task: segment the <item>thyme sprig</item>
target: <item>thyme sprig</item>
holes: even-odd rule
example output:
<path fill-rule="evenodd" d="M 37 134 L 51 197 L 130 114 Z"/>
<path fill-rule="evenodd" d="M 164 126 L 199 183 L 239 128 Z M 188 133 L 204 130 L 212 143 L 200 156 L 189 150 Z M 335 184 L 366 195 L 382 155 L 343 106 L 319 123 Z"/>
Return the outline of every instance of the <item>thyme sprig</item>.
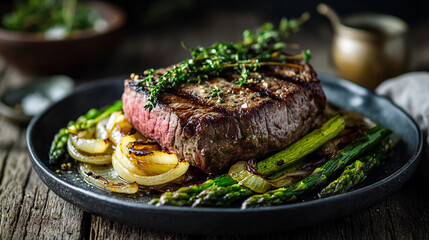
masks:
<path fill-rule="evenodd" d="M 217 98 L 218 102 L 224 103 L 223 102 L 225 101 L 222 98 L 223 90 L 221 89 L 216 85 L 215 84 L 213 88 L 209 93 L 211 98 Z"/>
<path fill-rule="evenodd" d="M 195 48 L 188 48 L 182 42 L 182 46 L 190 52 L 192 57 L 183 61 L 156 78 L 156 71 L 153 69 L 146 70 L 140 85 L 148 90 L 148 100 L 144 108 L 151 110 L 156 104 L 159 94 L 168 86 L 175 86 L 180 83 L 187 82 L 193 82 L 200 83 L 210 78 L 215 77 L 226 71 L 234 71 L 240 74 L 240 79 L 235 83 L 241 86 L 247 84 L 250 72 L 256 72 L 261 66 L 268 65 L 282 65 L 292 67 L 301 68 L 301 65 L 290 63 L 291 60 L 299 60 L 308 61 L 312 55 L 308 49 L 299 54 L 294 56 L 287 55 L 281 52 L 286 46 L 282 39 L 299 30 L 300 25 L 310 18 L 308 13 L 305 13 L 297 19 L 282 19 L 277 30 L 272 23 L 267 23 L 255 31 L 247 30 L 243 32 L 243 42 L 216 43 L 208 47 L 199 46 Z M 219 101 L 223 101 L 221 97 L 223 90 L 216 88 L 209 93 L 213 97 L 217 97 Z"/>

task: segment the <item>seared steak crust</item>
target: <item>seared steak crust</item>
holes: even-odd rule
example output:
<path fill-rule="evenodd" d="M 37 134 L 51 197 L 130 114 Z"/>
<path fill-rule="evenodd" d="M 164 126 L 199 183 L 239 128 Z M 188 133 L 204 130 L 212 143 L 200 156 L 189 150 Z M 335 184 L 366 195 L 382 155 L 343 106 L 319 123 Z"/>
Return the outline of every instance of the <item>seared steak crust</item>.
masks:
<path fill-rule="evenodd" d="M 262 67 L 259 72 L 251 74 L 248 84 L 241 87 L 234 83 L 240 77 L 233 73 L 211 79 L 203 83 L 185 83 L 175 88 L 169 88 L 159 96 L 156 107 L 150 112 L 144 109 L 147 99 L 147 90 L 137 84 L 141 80 L 130 79 L 125 80 L 125 89 L 122 97 L 125 116 L 134 127 L 144 135 L 155 140 L 163 147 L 174 152 L 195 166 L 208 173 L 215 173 L 225 169 L 235 162 L 252 158 L 261 158 L 268 154 L 281 150 L 307 133 L 313 126 L 314 121 L 324 108 L 326 100 L 320 83 L 310 65 L 300 62 L 302 68 L 284 67 Z M 221 102 L 216 98 L 211 98 L 209 93 L 215 85 L 223 90 L 222 98 L 225 102 Z"/>

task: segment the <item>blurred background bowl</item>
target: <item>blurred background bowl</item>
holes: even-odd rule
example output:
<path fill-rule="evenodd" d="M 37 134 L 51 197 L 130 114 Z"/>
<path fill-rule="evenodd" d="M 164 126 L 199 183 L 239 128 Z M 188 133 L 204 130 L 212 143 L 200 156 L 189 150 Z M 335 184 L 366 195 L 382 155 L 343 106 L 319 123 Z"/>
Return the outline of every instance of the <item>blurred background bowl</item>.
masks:
<path fill-rule="evenodd" d="M 97 32 L 93 30 L 85 30 L 77 31 L 62 39 L 45 39 L 43 33 L 28 33 L 12 31 L 0 28 L 0 54 L 7 63 L 10 64 L 25 74 L 38 76 L 42 75 L 65 74 L 74 72 L 81 67 L 95 62 L 114 50 L 120 41 L 126 17 L 124 12 L 120 9 L 108 3 L 97 1 L 92 1 L 85 3 L 90 7 L 98 11 L 102 17 L 107 23 L 107 28 L 101 32 Z"/>

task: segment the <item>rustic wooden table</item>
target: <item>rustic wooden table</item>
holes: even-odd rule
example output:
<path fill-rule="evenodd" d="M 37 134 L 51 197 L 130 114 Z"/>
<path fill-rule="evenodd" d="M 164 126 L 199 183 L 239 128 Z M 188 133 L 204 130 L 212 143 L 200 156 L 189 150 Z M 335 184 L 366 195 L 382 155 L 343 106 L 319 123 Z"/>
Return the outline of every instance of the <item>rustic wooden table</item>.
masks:
<path fill-rule="evenodd" d="M 25 137 L 26 126 L 17 125 L 0 116 L 0 239 L 44 238 L 80 239 L 257 239 L 429 239 L 429 197 L 428 184 L 417 173 L 396 193 L 366 210 L 341 219 L 335 219 L 316 226 L 275 234 L 242 237 L 234 236 L 203 236 L 161 232 L 126 225 L 82 211 L 59 197 L 42 182 L 32 168 L 27 152 Z M 112 58 L 77 79 L 79 84 L 89 80 L 120 74 L 140 71 L 145 68 L 164 66 L 178 61 L 186 56 L 186 52 L 181 50 L 178 41 L 183 40 L 190 46 L 211 44 L 213 38 L 222 41 L 239 39 L 241 30 L 258 25 L 263 20 L 243 14 L 238 17 L 232 12 L 226 12 L 219 16 L 208 16 L 204 23 L 190 25 L 185 29 L 171 29 L 165 32 L 162 28 L 152 29 L 144 29 L 133 33 L 129 32 L 122 45 Z M 292 39 L 304 48 L 311 48 L 313 52 L 312 62 L 317 72 L 335 75 L 335 71 L 329 59 L 331 32 L 330 27 L 326 22 L 310 26 Z M 411 26 L 410 34 L 413 56 L 410 70 L 429 70 L 429 34 L 427 22 Z M 31 78 L 22 75 L 4 62 L 0 62 L 0 90 L 4 91 L 9 88 L 26 83 Z"/>

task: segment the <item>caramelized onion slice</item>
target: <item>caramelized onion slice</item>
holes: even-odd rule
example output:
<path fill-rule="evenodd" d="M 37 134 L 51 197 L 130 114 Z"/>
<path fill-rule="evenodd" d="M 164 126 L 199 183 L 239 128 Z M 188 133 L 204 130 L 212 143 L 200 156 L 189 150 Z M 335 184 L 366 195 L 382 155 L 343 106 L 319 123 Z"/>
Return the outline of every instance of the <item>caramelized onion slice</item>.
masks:
<path fill-rule="evenodd" d="M 287 172 L 280 176 L 274 179 L 270 180 L 269 181 L 272 186 L 277 188 L 284 187 L 288 187 L 296 183 L 302 179 L 310 175 L 310 173 L 309 171 L 301 170 L 297 170 L 295 171 Z"/>
<path fill-rule="evenodd" d="M 128 194 L 135 194 L 138 190 L 138 183 L 130 183 L 120 178 L 111 165 L 103 165 L 99 166 L 91 164 L 85 163 L 79 163 L 79 172 L 85 180 L 101 188 L 112 192 Z"/>
<path fill-rule="evenodd" d="M 136 182 L 140 185 L 149 186 L 154 186 L 163 184 L 174 180 L 178 178 L 183 175 L 187 171 L 189 167 L 189 163 L 185 161 L 181 161 L 177 163 L 177 165 L 168 171 L 164 173 L 152 176 L 139 175 L 131 171 L 126 167 L 122 163 L 119 159 L 118 153 L 120 153 L 120 149 L 117 148 L 115 152 L 112 157 L 112 163 L 113 167 L 120 177 L 130 182 Z"/>
<path fill-rule="evenodd" d="M 231 167 L 228 173 L 230 177 L 231 177 L 240 184 L 241 184 L 249 188 L 255 192 L 259 193 L 263 193 L 267 191 L 271 188 L 271 184 L 263 177 L 252 173 L 247 170 L 246 168 L 247 162 L 243 161 L 239 161 L 232 166 Z"/>
<path fill-rule="evenodd" d="M 98 165 L 105 164 L 109 164 L 111 161 L 111 156 L 113 156 L 109 153 L 103 154 L 89 154 L 82 151 L 81 151 L 74 146 L 72 142 L 71 137 L 69 137 L 67 143 L 67 150 L 71 157 L 81 162 L 90 163 Z"/>
<path fill-rule="evenodd" d="M 95 130 L 95 127 L 92 127 L 81 131 L 79 131 L 75 134 L 80 138 L 93 138 Z"/>
<path fill-rule="evenodd" d="M 130 135 L 128 136 L 124 136 L 120 145 L 116 150 L 116 154 L 118 161 L 120 161 L 122 165 L 130 171 L 136 174 L 143 175 L 156 175 L 164 173 L 170 170 L 176 166 L 178 162 L 177 156 L 173 153 L 166 152 L 162 151 L 159 145 L 150 141 L 145 142 L 136 140 L 135 135 Z"/>
<path fill-rule="evenodd" d="M 132 160 L 127 157 L 120 148 L 116 148 L 116 149 L 112 157 L 112 160 L 115 156 L 116 158 L 116 160 L 125 168 L 129 171 L 135 174 L 147 176 L 145 175 L 149 175 L 149 173 L 144 170 L 146 169 L 140 168 L 134 164 Z"/>
<path fill-rule="evenodd" d="M 106 129 L 108 133 L 109 138 L 113 143 L 115 146 L 121 143 L 122 138 L 125 136 L 134 134 L 135 132 L 132 125 L 126 120 L 124 115 L 121 110 L 116 112 L 112 113 L 106 125 Z M 142 137 L 144 136 L 138 135 Z"/>
<path fill-rule="evenodd" d="M 108 123 L 109 118 L 105 118 L 97 123 L 96 126 L 95 137 L 98 139 L 104 139 L 102 140 L 108 139 L 108 133 L 106 127 L 107 121 Z"/>
<path fill-rule="evenodd" d="M 159 145 L 150 141 L 137 141 L 135 137 L 132 135 L 130 136 L 125 136 L 122 140 L 120 147 L 122 151 L 126 156 L 128 158 L 137 160 L 143 163 L 147 163 L 165 165 L 176 165 L 178 161 L 176 154 L 170 152 L 166 152 L 162 151 Z"/>
<path fill-rule="evenodd" d="M 81 138 L 76 135 L 69 134 L 69 139 L 71 139 L 72 144 L 79 150 L 88 153 L 94 154 L 98 154 L 105 153 L 108 148 L 109 148 L 110 144 L 111 143 L 107 140 L 91 138 Z"/>
<path fill-rule="evenodd" d="M 155 152 L 152 154 L 163 155 L 159 157 L 172 157 L 166 155 L 173 155 L 175 159 L 171 164 L 159 164 L 145 161 L 133 158 L 126 155 L 122 150 L 117 148 L 116 151 L 117 156 L 122 165 L 132 172 L 141 175 L 156 175 L 164 173 L 170 170 L 176 166 L 178 162 L 177 156 L 173 154 L 169 154 L 162 152 Z"/>

